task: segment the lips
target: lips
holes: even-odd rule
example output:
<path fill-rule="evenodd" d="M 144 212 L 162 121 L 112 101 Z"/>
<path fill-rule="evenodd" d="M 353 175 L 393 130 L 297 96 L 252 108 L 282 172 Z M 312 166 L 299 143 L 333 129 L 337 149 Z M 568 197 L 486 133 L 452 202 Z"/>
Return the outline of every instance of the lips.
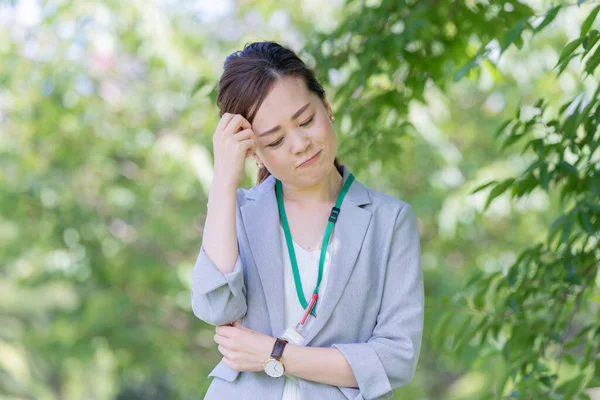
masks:
<path fill-rule="evenodd" d="M 317 152 L 314 156 L 309 159 L 305 161 L 297 167 L 300 167 L 316 158 L 320 153 L 320 152 L 321 151 Z"/>

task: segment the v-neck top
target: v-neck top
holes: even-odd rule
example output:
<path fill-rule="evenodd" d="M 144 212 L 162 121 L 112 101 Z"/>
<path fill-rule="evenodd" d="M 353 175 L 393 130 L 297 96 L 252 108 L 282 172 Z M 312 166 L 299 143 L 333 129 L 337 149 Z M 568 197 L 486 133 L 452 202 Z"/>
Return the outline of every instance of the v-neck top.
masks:
<path fill-rule="evenodd" d="M 295 286 L 291 263 L 288 251 L 285 233 L 282 226 L 280 224 L 281 251 L 283 256 L 285 307 L 285 327 L 294 327 L 303 315 L 304 311 L 298 299 Z M 310 251 L 306 250 L 293 241 L 294 248 L 303 289 L 306 298 L 311 297 L 318 277 L 318 268 L 321 248 Z M 300 394 L 297 377 L 285 374 L 285 380 L 282 400 L 300 400 Z M 323 303 L 323 300 L 326 290 L 329 272 L 330 260 L 330 250 L 328 249 L 326 255 L 323 270 L 323 274 L 319 290 L 319 299 L 317 303 L 317 314 L 318 316 L 319 305 Z M 311 318 L 304 329 L 310 329 Z M 283 361 L 285 365 L 285 351 Z"/>

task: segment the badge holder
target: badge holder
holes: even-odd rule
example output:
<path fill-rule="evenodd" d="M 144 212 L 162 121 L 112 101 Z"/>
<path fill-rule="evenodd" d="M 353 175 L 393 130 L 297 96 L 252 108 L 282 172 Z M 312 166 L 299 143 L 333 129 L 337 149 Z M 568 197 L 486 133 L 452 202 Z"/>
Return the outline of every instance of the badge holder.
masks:
<path fill-rule="evenodd" d="M 314 306 L 318 298 L 318 294 L 316 292 L 312 297 L 310 302 L 307 307 L 302 317 L 295 327 L 288 327 L 284 332 L 282 336 L 287 339 L 291 343 L 302 346 L 304 344 L 305 338 L 303 334 L 305 330 L 307 320 L 308 320 L 310 313 Z"/>

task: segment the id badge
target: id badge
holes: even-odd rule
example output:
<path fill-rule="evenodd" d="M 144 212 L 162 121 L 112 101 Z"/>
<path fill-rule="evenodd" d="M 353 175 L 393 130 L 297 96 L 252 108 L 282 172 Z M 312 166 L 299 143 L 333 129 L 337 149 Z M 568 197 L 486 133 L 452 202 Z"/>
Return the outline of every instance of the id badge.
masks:
<path fill-rule="evenodd" d="M 305 334 L 307 329 L 311 324 L 315 318 L 310 312 L 313 308 L 318 298 L 318 294 L 314 293 L 309 304 L 305 309 L 302 317 L 295 327 L 288 327 L 281 336 L 285 338 L 291 343 L 298 345 L 303 345 L 305 340 Z"/>
<path fill-rule="evenodd" d="M 289 342 L 296 345 L 301 346 L 304 344 L 305 337 L 293 327 L 288 327 L 284 332 L 282 336 L 282 337 L 286 338 Z"/>

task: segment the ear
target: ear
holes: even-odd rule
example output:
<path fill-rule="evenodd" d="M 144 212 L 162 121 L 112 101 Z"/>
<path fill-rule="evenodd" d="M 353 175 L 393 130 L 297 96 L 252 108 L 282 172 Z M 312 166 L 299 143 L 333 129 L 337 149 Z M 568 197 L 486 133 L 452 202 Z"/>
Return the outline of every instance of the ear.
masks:
<path fill-rule="evenodd" d="M 252 157 L 256 164 L 257 163 L 258 163 L 264 166 L 264 164 L 258 155 L 259 154 L 254 153 L 252 156 Z"/>

